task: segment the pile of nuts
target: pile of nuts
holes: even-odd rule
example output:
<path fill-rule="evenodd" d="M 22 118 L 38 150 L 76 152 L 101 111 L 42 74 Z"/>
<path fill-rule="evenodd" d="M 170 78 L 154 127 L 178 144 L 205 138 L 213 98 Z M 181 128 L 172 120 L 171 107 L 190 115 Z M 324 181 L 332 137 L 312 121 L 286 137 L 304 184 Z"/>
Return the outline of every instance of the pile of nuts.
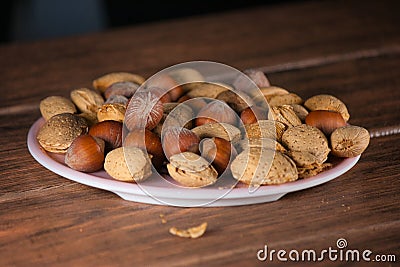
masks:
<path fill-rule="evenodd" d="M 314 96 L 304 101 L 300 96 L 283 88 L 271 86 L 264 73 L 257 71 L 246 71 L 247 78 L 257 86 L 259 90 L 247 92 L 240 89 L 244 77 L 239 77 L 231 84 L 206 82 L 201 73 L 194 69 L 184 68 L 146 80 L 140 75 L 124 72 L 110 73 L 93 80 L 93 89 L 83 88 L 72 90 L 69 99 L 59 96 L 50 96 L 40 102 L 40 111 L 46 122 L 38 132 L 37 141 L 47 152 L 65 153 L 65 164 L 75 170 L 85 172 L 96 172 L 104 169 L 114 179 L 129 182 L 141 182 L 155 173 L 167 174 L 182 186 L 197 187 L 212 185 L 219 179 L 225 179 L 226 174 L 245 184 L 254 185 L 280 184 L 313 176 L 332 167 L 331 157 L 352 157 L 360 155 L 368 146 L 370 135 L 366 129 L 347 124 L 350 116 L 344 103 L 334 96 L 323 94 Z"/>

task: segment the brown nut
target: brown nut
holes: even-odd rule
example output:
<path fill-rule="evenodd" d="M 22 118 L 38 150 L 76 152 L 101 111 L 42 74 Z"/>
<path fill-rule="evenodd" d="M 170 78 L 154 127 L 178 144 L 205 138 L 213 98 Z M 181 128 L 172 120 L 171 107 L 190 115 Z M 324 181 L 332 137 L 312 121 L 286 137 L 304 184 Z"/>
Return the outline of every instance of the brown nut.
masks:
<path fill-rule="evenodd" d="M 128 129 L 132 130 L 135 128 L 145 128 L 150 130 L 154 128 L 161 120 L 163 115 L 163 104 L 155 94 L 151 92 L 141 92 L 135 94 L 131 99 L 128 105 L 125 115 L 125 123 Z"/>
<path fill-rule="evenodd" d="M 240 117 L 244 125 L 245 124 L 251 124 L 255 123 L 259 120 L 264 120 L 268 119 L 268 110 L 265 109 L 257 106 L 253 106 L 245 109 L 241 112 Z"/>
<path fill-rule="evenodd" d="M 209 123 L 214 123 L 218 122 L 221 123 L 225 123 L 233 125 L 236 125 L 237 119 L 237 114 L 225 103 L 221 101 L 213 101 L 208 104 L 200 110 L 195 121 L 195 125 L 198 126 Z"/>
<path fill-rule="evenodd" d="M 354 157 L 362 154 L 369 145 L 370 137 L 369 131 L 362 127 L 349 125 L 335 129 L 332 133 L 330 137 L 332 152 L 333 155 L 341 157 Z"/>
<path fill-rule="evenodd" d="M 163 104 L 172 102 L 170 95 L 169 95 L 167 90 L 162 88 L 151 86 L 153 87 L 147 87 L 145 90 L 145 92 L 151 92 L 155 94 Z"/>
<path fill-rule="evenodd" d="M 176 106 L 173 103 L 164 104 L 164 114 L 168 114 L 162 127 L 179 126 L 190 129 L 193 125 L 194 112 L 190 106 L 183 103 L 179 104 L 178 102 Z M 170 107 L 168 104 L 172 104 Z"/>
<path fill-rule="evenodd" d="M 122 146 L 122 132 L 123 124 L 120 122 L 114 121 L 108 120 L 110 121 L 103 121 L 98 123 L 94 125 L 89 129 L 89 133 L 91 136 L 99 138 L 105 141 L 105 151 L 107 152 L 119 147 Z"/>
<path fill-rule="evenodd" d="M 166 155 L 167 159 L 176 154 L 187 151 L 195 153 L 199 152 L 199 144 L 200 140 L 198 136 L 192 131 L 185 128 L 179 127 L 168 127 L 162 134 L 162 143 L 165 155 Z"/>
<path fill-rule="evenodd" d="M 169 98 L 170 98 L 170 102 L 178 100 L 184 93 L 184 91 L 182 87 L 178 85 L 176 81 L 169 75 L 165 74 L 156 74 L 158 75 L 154 76 L 146 82 L 147 87 L 157 87 L 162 89 L 167 93 Z"/>
<path fill-rule="evenodd" d="M 107 154 L 105 159 L 104 166 L 105 171 L 112 177 L 117 180 L 128 182 L 138 182 L 142 181 L 146 179 L 152 174 L 150 158 L 146 153 L 139 148 L 135 147 L 120 147 L 113 150 Z"/>
<path fill-rule="evenodd" d="M 170 163 L 166 166 L 171 177 L 176 181 L 185 186 L 190 187 L 202 187 L 207 186 L 213 184 L 217 181 L 218 175 L 217 171 L 214 168 L 207 160 L 198 155 L 191 152 L 185 152 L 173 155 L 170 159 Z"/>
<path fill-rule="evenodd" d="M 165 158 L 164 155 L 160 137 L 156 134 L 146 129 L 140 129 L 138 128 L 128 133 L 124 140 L 124 147 L 137 147 L 141 149 L 146 151 L 153 156 L 152 160 L 151 160 L 154 165 L 157 168 L 161 167 Z"/>
<path fill-rule="evenodd" d="M 339 112 L 342 116 L 343 118 L 346 122 L 349 120 L 350 116 L 346 106 L 342 101 L 335 97 L 331 95 L 321 94 L 322 95 L 317 95 L 310 98 L 305 101 L 304 106 L 310 110 L 312 111 L 317 110 L 326 110 Z"/>
<path fill-rule="evenodd" d="M 314 110 L 316 111 L 312 111 L 306 116 L 305 121 L 306 124 L 309 125 L 316 127 L 326 134 L 328 136 L 336 129 L 340 127 L 346 126 L 346 122 L 343 118 L 340 113 L 332 111 L 320 110 Z"/>
<path fill-rule="evenodd" d="M 145 82 L 145 78 L 139 75 L 126 72 L 115 72 L 113 73 L 109 73 L 98 78 L 93 81 L 93 87 L 103 93 L 105 92 L 108 87 L 117 82 L 122 82 L 127 81 L 135 83 L 140 85 Z"/>
<path fill-rule="evenodd" d="M 73 114 L 67 113 L 62 113 L 52 117 L 42 126 L 38 132 L 37 139 L 39 143 L 46 151 L 58 153 L 65 153 L 68 148 L 76 137 L 80 136 L 79 135 L 87 133 L 88 125 L 85 119 Z"/>
<path fill-rule="evenodd" d="M 75 105 L 68 99 L 64 97 L 60 96 L 49 96 L 42 100 L 39 105 L 40 111 L 43 117 L 46 121 L 50 119 L 52 116 L 63 113 L 76 113 L 77 111 Z"/>
<path fill-rule="evenodd" d="M 91 90 L 87 88 L 79 88 L 81 89 L 76 89 L 72 91 L 71 91 L 70 95 L 71 99 L 81 112 L 86 113 L 97 113 L 98 109 L 104 104 L 104 100 L 102 96 L 98 93 L 95 91 Z"/>
<path fill-rule="evenodd" d="M 114 83 L 108 87 L 104 93 L 104 97 L 108 100 L 110 97 L 118 95 L 128 98 L 132 97 L 136 91 L 139 87 L 140 86 L 136 83 L 131 82 L 127 81 L 121 81 L 123 82 L 118 82 Z"/>
<path fill-rule="evenodd" d="M 211 163 L 217 171 L 219 175 L 223 174 L 227 168 L 229 171 L 229 165 L 231 160 L 237 156 L 236 149 L 232 146 L 230 142 L 224 139 L 216 137 L 211 138 L 203 139 L 200 144 L 200 148 L 201 156 L 203 157 Z"/>
<path fill-rule="evenodd" d="M 80 135 L 73 141 L 71 145 L 68 149 L 65 156 L 65 164 L 71 168 L 78 171 L 87 172 L 94 172 L 102 169 L 104 160 L 104 147 L 105 145 L 103 140 L 89 135 Z"/>
<path fill-rule="evenodd" d="M 113 104 L 105 104 L 101 106 L 97 113 L 97 117 L 99 122 L 103 121 L 110 120 L 121 122 L 123 122 L 125 117 L 126 108 L 124 105 L 116 103 L 111 103 Z"/>
<path fill-rule="evenodd" d="M 288 93 L 290 92 L 283 88 L 275 86 L 269 86 L 265 87 L 261 87 L 260 90 L 256 91 L 253 92 L 253 96 L 252 94 L 253 99 L 256 103 L 265 102 L 265 100 L 269 101 L 270 100 L 272 96 L 279 95 L 283 95 L 290 94 Z"/>

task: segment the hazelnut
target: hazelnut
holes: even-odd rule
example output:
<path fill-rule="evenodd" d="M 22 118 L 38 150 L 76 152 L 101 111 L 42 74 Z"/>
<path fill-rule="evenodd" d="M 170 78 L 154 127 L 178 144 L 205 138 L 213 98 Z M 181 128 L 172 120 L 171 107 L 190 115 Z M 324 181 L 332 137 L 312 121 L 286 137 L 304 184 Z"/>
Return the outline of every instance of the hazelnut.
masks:
<path fill-rule="evenodd" d="M 65 164 L 71 168 L 78 171 L 87 172 L 94 172 L 102 169 L 104 160 L 104 148 L 105 144 L 103 140 L 86 134 L 85 135 L 81 135 L 74 139 L 71 145 L 67 150 L 65 157 Z"/>
<path fill-rule="evenodd" d="M 166 74 L 159 74 L 153 77 L 147 82 L 149 87 L 157 87 L 163 89 L 169 95 L 170 101 L 175 101 L 177 100 L 183 95 L 184 91 L 182 87 L 178 85 L 176 81 L 170 76 Z"/>
<path fill-rule="evenodd" d="M 305 124 L 313 126 L 319 129 L 325 134 L 329 136 L 334 130 L 340 127 L 342 127 L 346 125 L 346 121 L 345 121 L 340 113 L 334 111 L 320 110 L 315 110 L 317 111 L 312 111 L 306 116 L 305 120 Z"/>
<path fill-rule="evenodd" d="M 154 93 L 159 99 L 163 104 L 172 102 L 171 98 L 166 89 L 160 88 L 161 87 L 157 87 L 151 86 L 153 87 L 149 87 L 146 89 L 146 93 L 148 91 Z"/>
<path fill-rule="evenodd" d="M 245 124 L 251 124 L 256 122 L 259 120 L 264 120 L 268 119 L 268 110 L 261 108 L 257 106 L 253 106 L 245 109 L 241 112 L 240 117 L 244 125 Z"/>
<path fill-rule="evenodd" d="M 105 151 L 110 151 L 114 149 L 122 146 L 122 128 L 123 124 L 120 122 L 109 120 L 105 121 L 103 121 L 98 123 L 94 125 L 89 129 L 89 133 L 91 136 L 99 138 L 105 141 Z"/>
<path fill-rule="evenodd" d="M 200 146 L 201 155 L 211 163 L 217 171 L 220 176 L 228 168 L 229 171 L 229 166 L 231 159 L 235 158 L 237 154 L 236 149 L 232 146 L 230 142 L 224 139 L 216 137 L 211 138 L 206 138 L 201 141 Z"/>
<path fill-rule="evenodd" d="M 209 123 L 227 123 L 232 125 L 236 125 L 237 118 L 237 114 L 225 103 L 221 101 L 213 101 L 208 104 L 200 110 L 195 121 L 196 126 L 198 126 Z"/>
<path fill-rule="evenodd" d="M 153 164 L 157 167 L 161 167 L 165 157 L 164 156 L 163 150 L 160 138 L 158 135 L 150 131 L 151 130 L 137 128 L 132 131 L 128 133 L 124 140 L 124 147 L 136 147 L 145 150 L 154 157 L 152 159 Z"/>
<path fill-rule="evenodd" d="M 170 127 L 162 132 L 162 143 L 165 155 L 169 159 L 173 155 L 183 152 L 189 151 L 190 152 L 197 153 L 199 148 L 198 147 L 200 141 L 199 137 L 195 133 L 188 129 L 180 127 Z"/>
<path fill-rule="evenodd" d="M 158 96 L 151 92 L 141 92 L 135 94 L 131 99 L 128 105 L 125 115 L 125 123 L 128 129 L 131 130 L 142 127 L 150 130 L 154 128 L 161 120 L 163 115 L 163 105 Z"/>

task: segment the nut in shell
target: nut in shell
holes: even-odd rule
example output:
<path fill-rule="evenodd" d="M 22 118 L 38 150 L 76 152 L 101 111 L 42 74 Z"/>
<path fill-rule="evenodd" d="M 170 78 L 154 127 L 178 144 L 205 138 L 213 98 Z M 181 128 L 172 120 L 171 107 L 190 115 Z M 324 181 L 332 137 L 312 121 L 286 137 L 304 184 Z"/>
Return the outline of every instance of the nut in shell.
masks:
<path fill-rule="evenodd" d="M 75 138 L 83 134 L 87 133 L 88 129 L 88 125 L 85 119 L 73 114 L 67 113 L 62 113 L 52 117 L 42 126 L 38 132 L 37 139 L 39 143 L 46 151 L 58 153 L 65 153 Z"/>
<path fill-rule="evenodd" d="M 207 138 L 217 137 L 222 138 L 230 142 L 235 145 L 235 144 L 239 142 L 241 138 L 241 134 L 240 130 L 236 127 L 230 124 L 224 123 L 208 123 L 200 126 L 194 127 L 196 128 L 191 129 L 200 139 Z"/>
<path fill-rule="evenodd" d="M 217 171 L 214 168 L 207 160 L 198 155 L 191 152 L 182 152 L 184 153 L 177 154 L 170 157 L 170 162 L 167 166 L 168 171 L 171 177 L 182 185 L 189 187 L 202 187 L 207 186 L 213 184 L 217 181 L 218 175 Z"/>
<path fill-rule="evenodd" d="M 267 120 L 268 118 L 268 109 L 262 108 L 257 106 L 253 106 L 245 109 L 240 113 L 240 118 L 244 125 L 245 124 L 251 124 L 255 123 L 259 120 Z"/>
<path fill-rule="evenodd" d="M 120 122 L 109 120 L 107 121 L 103 121 L 96 124 L 91 127 L 90 126 L 89 133 L 90 135 L 101 139 L 105 141 L 105 151 L 107 152 L 119 147 L 122 146 L 122 134 L 123 124 Z"/>
<path fill-rule="evenodd" d="M 288 128 L 282 135 L 282 144 L 290 150 L 295 151 L 303 151 L 308 152 L 314 155 L 317 159 L 317 163 L 321 164 L 326 161 L 330 150 L 327 138 L 318 128 L 304 124 Z"/>
<path fill-rule="evenodd" d="M 93 81 L 93 87 L 103 93 L 109 87 L 113 84 L 119 82 L 132 82 L 140 85 L 145 82 L 145 78 L 137 74 L 130 73 L 126 72 L 112 72 L 114 73 L 109 73 L 102 76 L 98 78 Z"/>
<path fill-rule="evenodd" d="M 206 97 L 215 99 L 218 95 L 219 94 L 224 91 L 229 90 L 229 88 L 225 86 L 219 84 L 206 82 L 196 82 L 191 85 L 192 89 L 186 94 L 191 98 Z"/>
<path fill-rule="evenodd" d="M 308 109 L 312 111 L 317 110 L 326 110 L 339 112 L 342 116 L 343 118 L 347 123 L 348 119 L 349 121 L 350 115 L 346 106 L 342 101 L 334 96 L 325 94 L 320 94 L 322 95 L 316 95 L 310 98 L 305 101 L 304 106 Z"/>
<path fill-rule="evenodd" d="M 214 167 L 217 171 L 220 176 L 227 170 L 229 170 L 230 161 L 237 156 L 236 149 L 232 146 L 230 142 L 221 138 L 215 137 L 213 138 L 207 138 L 202 140 L 200 144 L 200 148 L 201 156 L 208 160 Z"/>
<path fill-rule="evenodd" d="M 47 122 L 52 116 L 63 113 L 72 113 L 72 114 L 77 112 L 75 105 L 68 99 L 64 97 L 60 96 L 51 96 L 47 97 L 41 101 L 39 106 L 41 114 Z"/>
<path fill-rule="evenodd" d="M 105 171 L 112 177 L 117 180 L 129 182 L 138 182 L 142 181 L 146 179 L 152 174 L 150 157 L 147 153 L 136 147 L 120 147 L 113 150 L 107 154 L 105 159 L 104 166 Z"/>
<path fill-rule="evenodd" d="M 248 149 L 253 147 L 258 148 L 265 148 L 267 149 L 279 151 L 279 152 L 286 153 L 287 151 L 279 142 L 274 139 L 268 138 L 252 138 L 248 139 L 246 138 L 241 140 L 238 144 L 241 150 L 241 151 L 248 150 Z"/>
<path fill-rule="evenodd" d="M 230 107 L 224 102 L 219 100 L 217 100 L 209 103 L 203 108 L 198 112 L 197 117 L 195 121 L 196 126 L 198 126 L 209 123 L 225 123 L 233 125 L 236 125 L 237 119 L 237 115 L 234 110 Z"/>
<path fill-rule="evenodd" d="M 253 147 L 240 153 L 232 162 L 231 167 L 231 171 L 234 178 L 246 184 L 253 186 L 280 184 L 297 180 L 298 176 L 296 165 L 291 159 L 281 152 L 263 148 Z"/>
<path fill-rule="evenodd" d="M 293 110 L 293 108 L 289 105 L 284 105 L 280 106 L 276 106 L 272 107 L 271 111 L 275 121 L 278 121 L 284 124 L 288 127 L 292 127 L 294 126 L 301 125 L 302 123 L 300 119 Z"/>
<path fill-rule="evenodd" d="M 224 91 L 217 95 L 216 99 L 223 101 L 229 105 L 232 109 L 238 113 L 242 112 L 245 109 L 251 106 L 254 104 L 251 98 L 245 93 L 241 91 L 240 91 L 226 90 L 228 91 Z"/>
<path fill-rule="evenodd" d="M 165 155 L 169 160 L 172 155 L 178 154 L 182 152 L 189 151 L 195 153 L 199 151 L 199 145 L 200 139 L 195 133 L 188 129 L 180 127 L 170 127 L 165 129 L 162 133 L 162 144 Z"/>
<path fill-rule="evenodd" d="M 346 126 L 346 122 L 343 118 L 340 113 L 334 111 L 322 110 L 315 110 L 313 111 L 312 111 L 306 116 L 305 121 L 306 124 L 309 125 L 316 127 L 326 134 L 328 136 L 336 129 L 340 127 Z"/>
<path fill-rule="evenodd" d="M 139 87 L 140 86 L 136 83 L 131 82 L 127 81 L 122 81 L 124 82 L 118 82 L 114 83 L 108 87 L 104 93 L 104 97 L 108 100 L 110 97 L 118 95 L 121 96 L 128 98 L 132 97 L 136 91 Z"/>
<path fill-rule="evenodd" d="M 290 94 L 278 95 L 274 95 L 268 100 L 268 104 L 272 107 L 274 106 L 278 106 L 294 104 L 302 104 L 303 102 L 302 98 L 296 94 L 292 93 L 288 93 Z"/>
<path fill-rule="evenodd" d="M 97 113 L 98 109 L 104 104 L 104 100 L 102 96 L 98 93 L 95 91 L 91 90 L 87 88 L 79 88 L 81 89 L 76 89 L 72 91 L 71 91 L 70 95 L 71 99 L 81 112 L 86 113 Z"/>
<path fill-rule="evenodd" d="M 105 104 L 101 106 L 97 113 L 97 117 L 99 122 L 109 120 L 121 122 L 123 122 L 125 117 L 126 109 L 125 105 L 120 104 L 116 103 L 113 103 L 109 104 Z"/>
<path fill-rule="evenodd" d="M 251 124 L 245 125 L 245 130 L 247 138 L 251 139 L 254 138 L 268 138 L 275 139 L 280 142 L 283 134 L 287 127 L 282 123 L 277 121 L 269 120 L 259 120 L 258 122 Z"/>
<path fill-rule="evenodd" d="M 354 157 L 362 154 L 369 145 L 370 137 L 369 131 L 362 127 L 349 125 L 349 126 L 340 127 L 333 131 L 330 137 L 331 144 L 332 150 L 332 154 L 339 157 Z"/>
<path fill-rule="evenodd" d="M 86 135 L 81 135 L 74 139 L 74 140 L 69 147 L 65 155 L 65 164 L 71 168 L 78 171 L 87 172 L 94 172 L 99 170 L 103 167 L 104 159 L 104 153 L 105 143 L 103 139 L 84 134 Z"/>
<path fill-rule="evenodd" d="M 181 85 L 181 86 L 185 91 L 189 91 L 195 87 L 196 87 L 196 83 L 200 82 L 204 82 L 205 80 L 204 76 L 198 71 L 196 69 L 190 68 L 178 68 L 180 69 L 175 69 L 169 72 L 169 74 L 177 83 Z"/>

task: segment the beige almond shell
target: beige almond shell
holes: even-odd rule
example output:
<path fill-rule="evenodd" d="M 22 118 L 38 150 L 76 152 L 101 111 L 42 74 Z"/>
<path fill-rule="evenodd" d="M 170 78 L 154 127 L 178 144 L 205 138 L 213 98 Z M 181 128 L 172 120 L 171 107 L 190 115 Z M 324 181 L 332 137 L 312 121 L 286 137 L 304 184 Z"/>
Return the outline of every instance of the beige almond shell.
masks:
<path fill-rule="evenodd" d="M 304 124 L 296 126 L 287 129 L 282 136 L 282 144 L 287 148 L 292 151 L 305 151 L 315 155 L 317 159 L 317 163 L 321 164 L 326 161 L 330 150 L 327 138 L 318 128 Z"/>
<path fill-rule="evenodd" d="M 304 106 L 311 111 L 318 110 L 322 110 L 335 111 L 340 113 L 345 121 L 349 121 L 350 115 L 346 106 L 342 101 L 334 96 L 326 94 L 320 94 L 322 95 L 317 95 L 313 96 L 305 101 Z"/>
<path fill-rule="evenodd" d="M 367 129 L 357 126 L 349 125 L 342 127 L 338 128 L 332 132 L 330 138 L 332 150 L 332 154 L 339 157 L 354 157 L 360 155 L 365 151 L 369 144 L 370 139 L 370 135 Z"/>
<path fill-rule="evenodd" d="M 302 104 L 303 102 L 302 98 L 296 94 L 292 93 L 288 93 L 290 94 L 278 95 L 274 95 L 269 98 L 268 103 L 271 107 L 276 106 L 288 105 L 293 104 Z"/>
<path fill-rule="evenodd" d="M 275 139 L 279 142 L 280 142 L 283 134 L 287 127 L 282 123 L 277 121 L 269 120 L 260 120 L 257 122 L 252 124 L 248 124 L 244 126 L 245 128 L 247 138 L 251 139 L 254 138 L 268 138 Z"/>
<path fill-rule="evenodd" d="M 47 97 L 41 101 L 39 106 L 41 114 L 46 121 L 48 120 L 55 115 L 65 113 L 70 113 L 72 114 L 77 112 L 77 110 L 74 104 L 68 99 L 64 97 L 60 96 L 50 96 L 48 97 Z"/>
<path fill-rule="evenodd" d="M 232 142 L 230 143 L 235 144 L 239 142 L 241 138 L 241 134 L 240 130 L 236 127 L 230 124 L 224 123 L 208 123 L 196 127 L 192 129 L 191 129 L 200 139 L 207 138 L 218 137 L 226 140 Z"/>
<path fill-rule="evenodd" d="M 107 173 L 112 177 L 117 180 L 129 182 L 139 182 L 144 180 L 149 177 L 152 173 L 151 168 L 151 161 L 149 155 L 140 149 L 135 147 L 119 147 L 107 153 L 104 164 L 104 168 Z"/>
<path fill-rule="evenodd" d="M 82 113 L 97 113 L 98 109 L 104 104 L 104 100 L 102 96 L 100 94 L 93 90 L 91 90 L 87 88 L 80 88 L 72 91 L 71 90 L 70 96 L 72 101 L 78 108 Z"/>
<path fill-rule="evenodd" d="M 115 103 L 111 103 L 109 104 L 105 104 L 101 106 L 97 113 L 97 118 L 99 122 L 103 121 L 110 120 L 121 122 L 125 121 L 124 120 L 126 110 L 126 106 L 121 104 Z"/>
<path fill-rule="evenodd" d="M 61 113 L 63 114 L 58 114 L 50 118 L 39 130 L 37 135 L 37 139 L 39 143 L 46 151 L 58 153 L 65 153 L 75 138 L 82 134 L 87 133 L 88 129 L 88 125 L 85 119 L 73 114 L 67 113 Z"/>
<path fill-rule="evenodd" d="M 330 163 L 328 163 L 326 162 L 322 164 L 318 164 L 307 167 L 297 167 L 299 179 L 303 179 L 311 177 L 316 175 L 333 167 L 334 166 Z"/>
<path fill-rule="evenodd" d="M 245 93 L 241 91 L 226 90 L 217 95 L 216 99 L 223 101 L 229 105 L 232 109 L 238 113 L 242 112 L 242 111 L 248 107 L 253 106 L 253 102 L 251 98 Z"/>
<path fill-rule="evenodd" d="M 290 94 L 288 93 L 290 92 L 283 88 L 275 86 L 270 86 L 266 87 L 261 87 L 259 91 L 260 92 L 256 94 L 258 95 L 252 95 L 255 99 L 258 102 L 264 100 L 260 97 L 262 96 L 268 101 L 270 100 L 272 96 L 279 95 L 283 95 Z M 257 91 L 253 92 L 256 93 Z"/>
<path fill-rule="evenodd" d="M 273 139 L 269 138 L 252 138 L 248 139 L 246 138 L 239 141 L 238 146 L 240 147 L 241 151 L 248 150 L 248 149 L 253 147 L 258 148 L 265 148 L 278 151 L 284 153 L 288 152 L 287 151 L 280 143 Z"/>
<path fill-rule="evenodd" d="M 93 87 L 103 93 L 105 92 L 108 87 L 117 82 L 132 82 L 140 85 L 144 83 L 145 82 L 145 78 L 140 75 L 127 72 L 112 72 L 114 73 L 109 73 L 102 76 L 98 78 L 93 81 Z"/>
<path fill-rule="evenodd" d="M 287 154 L 296 164 L 296 166 L 300 167 L 309 168 L 316 165 L 319 165 L 319 161 L 317 157 L 313 154 L 309 152 L 305 151 L 288 151 Z"/>
<path fill-rule="evenodd" d="M 167 166 L 168 171 L 171 177 L 176 181 L 185 186 L 190 187 L 202 187 L 207 186 L 213 184 L 217 181 L 218 175 L 217 171 L 214 168 L 207 160 L 200 156 L 194 153 L 190 152 L 184 152 L 182 153 L 176 154 L 170 157 L 170 162 Z"/>
<path fill-rule="evenodd" d="M 267 185 L 280 184 L 297 180 L 298 176 L 295 163 L 288 157 L 281 152 L 263 148 L 258 148 L 254 147 L 240 153 L 232 162 L 231 167 L 231 171 L 234 178 L 246 184 L 255 186 L 260 185 Z"/>
<path fill-rule="evenodd" d="M 300 119 L 296 114 L 293 109 L 290 105 L 283 105 L 281 106 L 275 106 L 271 108 L 272 114 L 273 117 L 275 121 L 278 121 L 284 124 L 288 127 L 291 127 L 295 126 L 300 125 L 303 123 Z"/>
<path fill-rule="evenodd" d="M 196 87 L 196 83 L 200 82 L 204 82 L 205 80 L 204 76 L 201 73 L 194 69 L 190 68 L 179 68 L 181 69 L 176 69 L 171 71 L 168 73 L 185 91 L 189 91 L 195 87 Z"/>
<path fill-rule="evenodd" d="M 200 82 L 192 84 L 192 88 L 187 94 L 187 96 L 191 98 L 206 97 L 215 99 L 221 92 L 229 90 L 229 87 L 220 84 L 204 82 Z"/>

